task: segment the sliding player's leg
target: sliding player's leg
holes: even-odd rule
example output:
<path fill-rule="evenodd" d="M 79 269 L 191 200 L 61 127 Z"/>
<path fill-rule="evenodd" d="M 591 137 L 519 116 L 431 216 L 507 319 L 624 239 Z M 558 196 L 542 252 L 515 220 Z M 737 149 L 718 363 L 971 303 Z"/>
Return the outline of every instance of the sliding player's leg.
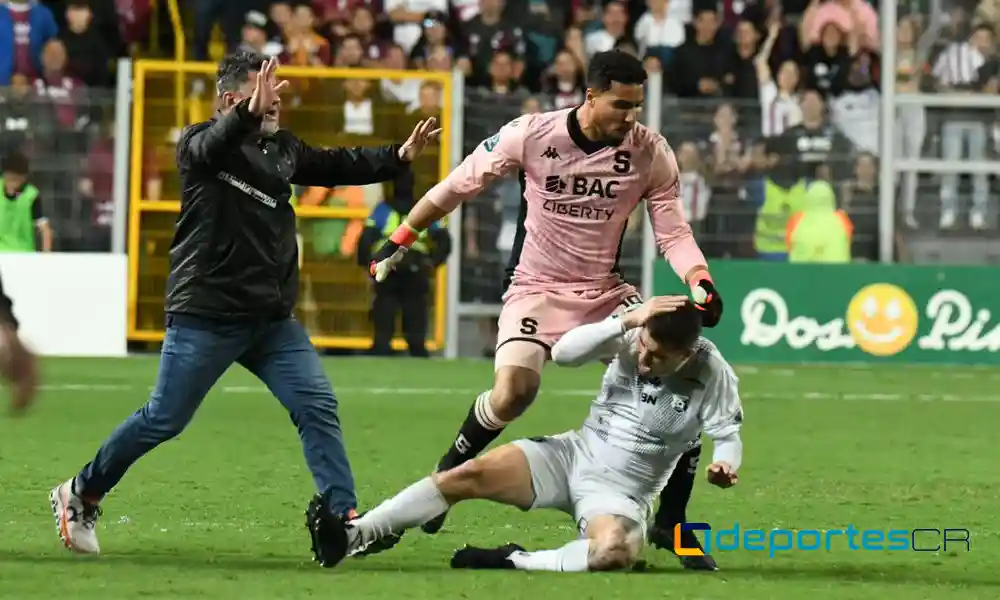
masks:
<path fill-rule="evenodd" d="M 533 508 L 555 508 L 574 515 L 580 531 L 580 538 L 558 549 L 529 552 L 514 544 L 492 549 L 466 547 L 456 552 L 452 560 L 452 568 L 505 569 L 575 572 L 625 569 L 633 564 L 641 551 L 645 538 L 645 525 L 651 507 L 642 504 L 629 495 L 620 491 L 620 482 L 609 477 L 591 456 L 584 442 L 576 431 L 560 435 L 513 442 L 522 449 L 531 471 L 534 496 Z"/>
<path fill-rule="evenodd" d="M 455 552 L 450 565 L 458 569 L 512 569 L 534 571 L 577 572 L 627 570 L 635 564 L 643 544 L 642 525 L 630 518 L 609 514 L 595 516 L 590 520 L 586 536 L 553 550 L 528 551 L 516 544 L 509 544 L 495 548 L 480 548 L 467 546 Z"/>
<path fill-rule="evenodd" d="M 538 293 L 514 293 L 508 296 L 498 322 L 498 345 L 496 350 L 494 384 L 492 388 L 481 393 L 474 402 L 453 443 L 437 465 L 438 473 L 454 468 L 475 457 L 499 436 L 507 425 L 521 415 L 533 401 L 539 389 L 542 369 L 548 357 L 551 345 L 565 319 L 561 318 L 560 307 L 552 297 Z M 447 513 L 443 512 L 428 521 L 421 529 L 428 534 L 437 533 L 443 525 Z"/>
<path fill-rule="evenodd" d="M 348 555 L 364 552 L 370 545 L 387 536 L 400 535 L 408 529 L 418 526 L 459 502 L 475 499 L 485 499 L 525 509 L 530 508 L 535 500 L 532 471 L 524 451 L 516 443 L 502 446 L 449 471 L 440 472 L 416 482 L 391 498 L 348 524 Z M 558 481 L 565 481 L 565 475 L 555 478 L 557 487 L 551 494 L 562 493 L 562 498 L 566 500 L 565 485 L 558 487 Z"/>

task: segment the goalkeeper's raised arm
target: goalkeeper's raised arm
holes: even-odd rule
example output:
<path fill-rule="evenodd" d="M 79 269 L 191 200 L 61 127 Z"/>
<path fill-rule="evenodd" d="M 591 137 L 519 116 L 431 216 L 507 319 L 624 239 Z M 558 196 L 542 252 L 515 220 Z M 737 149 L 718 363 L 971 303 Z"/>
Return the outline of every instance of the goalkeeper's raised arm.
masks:
<path fill-rule="evenodd" d="M 657 135 L 650 184 L 645 196 L 647 208 L 657 247 L 679 277 L 690 287 L 694 301 L 703 314 L 703 321 L 706 326 L 713 327 L 719 322 L 724 306 L 708 270 L 707 262 L 695 239 L 686 217 L 680 195 L 679 168 L 674 153 L 662 135 Z"/>
<path fill-rule="evenodd" d="M 530 128 L 533 115 L 524 115 L 508 123 L 496 134 L 480 143 L 472 153 L 453 171 L 424 195 L 407 215 L 406 219 L 374 256 L 370 264 L 371 275 L 381 282 L 402 257 L 424 229 L 443 218 L 464 202 L 478 195 L 493 181 L 522 167 L 524 136 Z"/>

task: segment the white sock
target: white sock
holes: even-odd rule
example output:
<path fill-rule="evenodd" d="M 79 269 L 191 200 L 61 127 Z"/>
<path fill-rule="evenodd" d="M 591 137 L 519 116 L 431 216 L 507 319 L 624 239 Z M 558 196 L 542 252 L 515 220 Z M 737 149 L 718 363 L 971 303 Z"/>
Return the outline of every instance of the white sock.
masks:
<path fill-rule="evenodd" d="M 556 550 L 550 550 L 531 552 L 515 552 L 509 558 L 516 568 L 520 570 L 538 571 L 585 572 L 589 570 L 589 540 L 584 539 L 574 541 Z"/>
<path fill-rule="evenodd" d="M 418 526 L 446 511 L 450 507 L 431 477 L 425 477 L 402 491 L 394 497 L 384 502 L 353 522 L 364 542 L 384 536 L 390 533 L 400 534 L 407 529 Z"/>

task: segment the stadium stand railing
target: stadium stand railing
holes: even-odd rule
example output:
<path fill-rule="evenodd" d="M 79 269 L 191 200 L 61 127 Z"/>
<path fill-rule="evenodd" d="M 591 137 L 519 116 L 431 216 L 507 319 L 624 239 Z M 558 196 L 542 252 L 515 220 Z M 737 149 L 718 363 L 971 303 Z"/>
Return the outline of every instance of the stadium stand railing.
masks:
<path fill-rule="evenodd" d="M 283 99 L 282 124 L 313 145 L 324 147 L 401 143 L 421 117 L 436 116 L 444 130 L 440 144 L 427 149 L 414 166 L 414 194 L 418 197 L 451 170 L 450 140 L 452 105 L 452 82 L 450 73 L 432 73 L 283 67 L 281 76 L 290 81 L 290 91 Z M 128 242 L 129 266 L 128 340 L 138 342 L 162 341 L 164 317 L 163 300 L 168 267 L 168 251 L 179 206 L 180 191 L 173 151 L 178 137 L 176 85 L 188 90 L 193 77 L 213 78 L 215 64 L 139 60 L 134 65 L 134 107 L 132 120 Z M 374 203 L 394 192 L 393 183 L 361 187 L 297 190 L 296 214 L 300 217 L 301 280 L 300 299 L 296 314 L 313 335 L 313 342 L 320 348 L 367 349 L 371 342 L 370 309 L 371 283 L 365 271 L 355 263 L 353 241 Z M 344 109 L 349 88 L 377 88 L 384 81 L 412 81 L 438 91 L 440 103 L 420 113 L 401 103 L 390 101 L 376 103 L 370 123 L 358 123 Z M 447 272 L 441 268 L 433 288 L 433 310 L 429 350 L 441 349 L 444 343 Z M 209 118 L 215 109 L 214 99 L 184 99 L 187 123 Z M 159 199 L 150 199 L 142 183 L 154 169 L 163 180 Z M 406 348 L 402 339 L 394 341 L 396 348 Z"/>
<path fill-rule="evenodd" d="M 969 10 L 979 3 L 961 5 L 940 0 L 905 4 L 885 3 L 881 8 L 883 45 L 882 92 L 892 118 L 882 120 L 882 180 L 891 184 L 883 204 L 884 242 L 892 241 L 900 248 L 895 259 L 918 264 L 1000 265 L 1000 238 L 997 234 L 1000 210 L 996 200 L 1000 191 L 1000 100 L 995 87 L 1000 80 L 995 45 L 978 73 L 964 64 L 971 52 L 953 53 L 978 26 L 995 26 L 976 10 Z M 962 86 L 966 91 L 946 93 L 948 77 L 975 74 L 977 81 Z M 902 39 L 904 29 L 914 33 L 912 41 Z M 904 81 L 900 74 L 910 75 Z"/>

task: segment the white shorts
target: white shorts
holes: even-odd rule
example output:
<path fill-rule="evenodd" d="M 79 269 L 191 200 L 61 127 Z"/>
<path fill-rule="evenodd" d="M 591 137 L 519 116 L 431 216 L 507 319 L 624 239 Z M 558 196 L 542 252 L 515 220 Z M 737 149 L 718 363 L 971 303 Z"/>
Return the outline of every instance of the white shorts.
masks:
<path fill-rule="evenodd" d="M 531 509 L 548 508 L 560 510 L 573 516 L 581 536 L 585 536 L 588 520 L 601 515 L 621 516 L 633 521 L 641 528 L 642 540 L 646 539 L 647 523 L 652 514 L 652 500 L 643 498 L 638 498 L 627 493 L 628 485 L 616 472 L 594 459 L 584 439 L 575 430 L 556 435 L 519 440 L 512 442 L 525 453 L 531 472 L 533 489 L 535 496 Z"/>

